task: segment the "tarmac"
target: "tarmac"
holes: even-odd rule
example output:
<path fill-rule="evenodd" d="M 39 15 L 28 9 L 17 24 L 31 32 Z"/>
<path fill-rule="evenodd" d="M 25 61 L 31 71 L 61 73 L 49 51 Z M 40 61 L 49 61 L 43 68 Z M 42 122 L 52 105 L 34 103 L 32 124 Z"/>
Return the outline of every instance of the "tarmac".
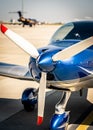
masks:
<path fill-rule="evenodd" d="M 41 126 L 37 126 L 36 121 L 37 123 L 37 106 L 36 104 L 35 110 L 31 112 L 27 112 L 24 110 L 20 99 L 19 100 L 11 99 L 0 99 L 0 130 L 49 130 L 50 121 L 52 117 L 53 113 L 54 115 L 55 107 L 56 103 L 60 100 L 60 95 L 61 97 L 62 92 L 58 91 L 51 92 L 53 93 L 48 92 L 48 96 L 46 96 L 46 100 L 45 111 L 43 124 Z M 70 109 L 70 118 L 69 123 L 68 130 L 93 130 L 93 105 L 85 99 L 85 95 L 86 91 L 85 89 L 84 94 L 81 98 L 79 95 L 79 92 L 73 92 L 68 102 L 66 109 L 66 111 L 69 111 Z"/>
<path fill-rule="evenodd" d="M 34 111 L 30 112 L 26 112 L 23 108 L 22 104 L 21 103 L 21 95 L 25 88 L 32 87 L 37 88 L 39 84 L 31 81 L 25 81 L 14 79 L 3 77 L 1 75 L 0 80 L 0 130 L 49 130 L 49 126 L 51 118 L 55 111 L 55 107 L 56 103 L 60 100 L 60 97 L 62 93 L 62 91 L 52 91 L 47 92 L 46 101 L 45 112 L 44 121 L 42 125 L 41 126 L 37 126 L 36 124 L 37 120 L 37 104 Z M 81 97 L 79 96 L 79 92 L 73 92 L 68 102 L 66 109 L 68 111 L 70 111 L 70 118 L 69 123 L 68 130 L 93 130 L 93 89 L 84 89 L 83 92 L 83 96 Z M 24 28 L 18 25 L 5 25 L 8 27 L 12 30 L 19 34 L 32 43 L 38 48 L 47 45 L 49 42 L 49 40 L 53 34 L 60 26 L 58 25 L 41 25 L 30 28 L 27 26 Z M 27 54 L 19 48 L 9 40 L 4 35 L 0 33 L 0 61 L 8 63 L 23 65 L 27 65 L 29 60 L 29 55 Z M 87 93 L 88 90 L 88 95 Z"/>

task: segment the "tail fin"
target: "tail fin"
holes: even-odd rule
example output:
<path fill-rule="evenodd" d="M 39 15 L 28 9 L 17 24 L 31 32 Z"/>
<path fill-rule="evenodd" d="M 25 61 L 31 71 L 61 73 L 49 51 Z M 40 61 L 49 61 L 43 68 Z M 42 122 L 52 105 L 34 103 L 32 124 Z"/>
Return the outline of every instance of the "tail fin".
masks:
<path fill-rule="evenodd" d="M 22 17 L 22 12 L 20 11 L 16 12 L 19 14 L 19 17 Z"/>

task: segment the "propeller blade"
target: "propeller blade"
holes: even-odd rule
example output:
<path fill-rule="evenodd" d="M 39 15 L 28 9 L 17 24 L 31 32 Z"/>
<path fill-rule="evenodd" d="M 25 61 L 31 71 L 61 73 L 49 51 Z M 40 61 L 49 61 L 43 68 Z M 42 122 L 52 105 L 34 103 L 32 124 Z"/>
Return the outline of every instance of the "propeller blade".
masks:
<path fill-rule="evenodd" d="M 38 125 L 42 124 L 43 120 L 44 111 L 45 101 L 45 95 L 46 91 L 45 93 L 46 89 L 46 73 L 44 72 L 42 72 L 42 76 L 41 77 L 39 90 L 38 97 L 38 114 L 37 125 Z"/>
<path fill-rule="evenodd" d="M 32 58 L 36 58 L 40 55 L 39 54 L 37 50 L 33 45 L 23 38 L 17 34 L 6 27 L 2 24 L 1 23 L 1 27 L 0 28 L 1 28 L 1 32 L 5 34 L 9 39 L 16 43 L 16 45 L 17 45 L 21 48 L 27 53 L 31 55 L 30 56 L 34 57 Z"/>
<path fill-rule="evenodd" d="M 72 57 L 81 52 L 89 47 L 93 45 L 93 36 L 89 38 L 75 44 L 59 52 L 52 57 L 53 61 L 62 60 L 66 60 Z"/>

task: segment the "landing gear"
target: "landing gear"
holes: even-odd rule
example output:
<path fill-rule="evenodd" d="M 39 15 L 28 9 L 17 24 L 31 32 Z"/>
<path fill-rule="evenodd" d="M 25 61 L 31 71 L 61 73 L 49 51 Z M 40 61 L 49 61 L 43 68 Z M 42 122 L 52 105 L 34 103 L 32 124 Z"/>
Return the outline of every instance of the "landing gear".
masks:
<path fill-rule="evenodd" d="M 32 27 L 32 24 L 29 24 L 29 27 Z"/>
<path fill-rule="evenodd" d="M 30 111 L 34 110 L 35 106 L 35 105 L 37 102 L 37 91 L 39 90 L 31 88 L 26 88 L 28 89 L 24 90 L 24 92 L 23 92 L 21 101 L 23 105 L 25 110 L 29 112 Z"/>
<path fill-rule="evenodd" d="M 69 119 L 69 111 L 65 111 L 66 105 L 70 96 L 71 92 L 66 91 L 68 92 L 63 92 L 62 96 L 59 102 L 56 104 L 55 109 L 55 113 L 52 118 L 50 124 L 50 130 L 66 130 L 68 125 Z"/>
<path fill-rule="evenodd" d="M 25 24 L 23 24 L 23 27 L 25 27 Z"/>

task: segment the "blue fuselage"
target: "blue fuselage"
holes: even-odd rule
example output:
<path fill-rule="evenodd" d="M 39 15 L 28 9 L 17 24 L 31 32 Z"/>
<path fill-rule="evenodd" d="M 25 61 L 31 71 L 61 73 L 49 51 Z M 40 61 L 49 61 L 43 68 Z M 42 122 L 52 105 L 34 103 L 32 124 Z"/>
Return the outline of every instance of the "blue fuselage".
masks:
<path fill-rule="evenodd" d="M 59 88 L 63 88 L 71 90 L 78 90 L 84 87 L 91 87 L 91 86 L 93 83 L 93 45 L 91 44 L 92 45 L 88 48 L 75 55 L 68 59 L 63 61 L 61 60 L 53 61 L 53 57 L 56 53 L 65 49 L 75 44 L 92 36 L 93 36 L 93 21 L 80 21 L 78 22 L 74 22 L 68 23 L 62 26 L 55 32 L 50 41 L 50 43 L 48 46 L 41 48 L 38 50 L 40 55 L 39 56 L 36 60 L 32 58 L 30 60 L 29 66 L 32 77 L 37 81 L 39 81 L 41 76 L 41 73 L 42 71 L 47 73 L 47 86 L 51 86 Z"/>
<path fill-rule="evenodd" d="M 39 50 L 40 55 L 36 62 L 36 60 L 35 59 L 31 58 L 30 61 L 29 66 L 30 64 L 30 71 L 32 76 L 37 80 L 39 80 L 41 76 L 41 71 L 47 72 L 47 80 L 51 82 L 53 81 L 60 82 L 65 82 L 66 84 L 71 83 L 80 82 L 82 79 L 87 78 L 87 81 L 89 76 L 93 75 L 93 46 L 87 49 L 65 61 L 60 60 L 55 62 L 52 60 L 52 56 L 57 53 L 57 52 L 62 50 L 66 48 L 67 47 L 56 46 L 56 44 L 54 45 L 49 45 L 40 49 Z M 74 44 L 80 41 L 78 40 L 69 40 L 71 41 L 66 40 L 67 44 L 71 45 L 72 43 Z M 39 62 L 40 65 L 39 66 L 37 62 Z M 64 42 L 63 40 L 62 42 Z M 50 84 L 51 86 L 51 83 Z"/>

